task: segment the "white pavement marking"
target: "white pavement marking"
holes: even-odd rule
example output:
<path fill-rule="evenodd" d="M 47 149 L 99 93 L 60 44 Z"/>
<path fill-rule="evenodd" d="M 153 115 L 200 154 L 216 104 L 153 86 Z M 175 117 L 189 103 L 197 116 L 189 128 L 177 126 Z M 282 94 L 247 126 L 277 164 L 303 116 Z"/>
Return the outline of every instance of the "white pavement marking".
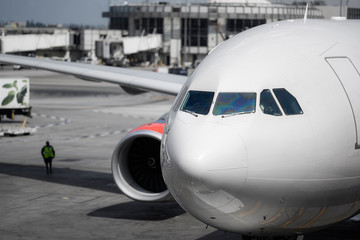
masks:
<path fill-rule="evenodd" d="M 61 125 L 66 125 L 71 123 L 71 120 L 63 117 L 59 117 L 42 114 L 34 113 L 31 114 L 35 117 L 40 117 L 60 121 L 57 123 L 51 123 L 37 126 L 33 127 L 37 129 L 42 128 L 49 128 Z M 63 138 L 63 140 L 67 140 L 84 139 L 89 138 L 106 137 L 106 136 L 122 134 L 127 133 L 134 129 L 130 128 L 128 129 L 118 130 L 114 131 L 98 133 L 89 135 L 85 135 L 78 137 L 69 137 Z M 29 140 L 21 139 L 13 139 L 15 140 L 10 142 L 25 142 Z"/>
<path fill-rule="evenodd" d="M 59 117 L 53 116 L 42 114 L 32 113 L 32 116 L 37 117 L 47 118 L 49 119 L 56 120 L 60 121 L 58 123 L 44 124 L 46 125 L 35 126 L 34 128 L 38 129 L 41 128 L 48 128 L 60 125 L 66 125 L 70 123 L 72 121 L 69 119 L 67 119 L 63 117 Z"/>
<path fill-rule="evenodd" d="M 89 135 L 85 135 L 78 137 L 74 137 L 64 139 L 66 140 L 74 140 L 90 138 L 103 137 L 113 135 L 122 134 L 130 132 L 130 131 L 134 129 L 130 128 L 128 129 L 120 130 L 108 132 L 100 133 Z"/>

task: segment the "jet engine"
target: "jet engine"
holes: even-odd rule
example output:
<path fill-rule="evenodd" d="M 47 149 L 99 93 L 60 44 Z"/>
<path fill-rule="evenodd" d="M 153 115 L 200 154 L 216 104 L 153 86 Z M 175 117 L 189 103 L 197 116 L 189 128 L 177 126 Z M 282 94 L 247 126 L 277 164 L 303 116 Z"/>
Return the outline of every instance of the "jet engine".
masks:
<path fill-rule="evenodd" d="M 160 147 L 162 134 L 165 126 L 165 118 L 164 116 L 156 122 L 141 126 L 133 130 L 118 143 L 114 151 L 112 158 L 112 171 L 114 179 L 117 185 L 123 193 L 134 200 L 143 201 L 165 201 L 172 200 L 172 197 L 166 186 L 162 175 L 160 163 Z"/>

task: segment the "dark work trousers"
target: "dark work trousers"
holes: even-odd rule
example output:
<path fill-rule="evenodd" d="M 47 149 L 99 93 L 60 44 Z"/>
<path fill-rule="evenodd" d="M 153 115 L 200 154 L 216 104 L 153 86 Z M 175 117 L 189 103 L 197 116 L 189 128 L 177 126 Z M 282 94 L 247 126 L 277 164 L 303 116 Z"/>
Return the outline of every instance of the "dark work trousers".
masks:
<path fill-rule="evenodd" d="M 44 161 L 46 166 L 46 170 L 47 174 L 52 174 L 52 159 L 54 159 L 50 157 L 48 158 L 44 158 Z"/>

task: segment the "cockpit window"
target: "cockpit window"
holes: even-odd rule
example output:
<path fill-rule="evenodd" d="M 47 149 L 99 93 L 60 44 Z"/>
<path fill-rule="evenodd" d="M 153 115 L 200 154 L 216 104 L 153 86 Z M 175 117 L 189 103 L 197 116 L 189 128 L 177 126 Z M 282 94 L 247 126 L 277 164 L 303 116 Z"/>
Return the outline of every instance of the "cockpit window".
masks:
<path fill-rule="evenodd" d="M 239 93 L 232 92 L 228 93 L 219 93 L 213 110 L 213 114 L 216 115 L 231 115 L 236 114 L 251 113 L 255 112 L 256 98 L 256 93 Z"/>
<path fill-rule="evenodd" d="M 295 97 L 291 94 L 285 89 L 284 88 L 281 88 L 277 89 L 273 89 L 273 91 L 277 98 L 280 104 L 286 115 L 292 115 L 303 114 L 303 112 L 300 106 Z"/>
<path fill-rule="evenodd" d="M 198 91 L 189 91 L 187 94 L 186 98 L 183 105 L 181 109 L 182 111 L 187 112 L 194 114 L 198 114 L 207 115 L 209 112 L 212 102 L 214 96 L 214 92 Z"/>
<path fill-rule="evenodd" d="M 282 114 L 269 89 L 266 89 L 262 91 L 260 95 L 260 107 L 264 114 L 267 114 L 277 116 L 281 116 Z"/>

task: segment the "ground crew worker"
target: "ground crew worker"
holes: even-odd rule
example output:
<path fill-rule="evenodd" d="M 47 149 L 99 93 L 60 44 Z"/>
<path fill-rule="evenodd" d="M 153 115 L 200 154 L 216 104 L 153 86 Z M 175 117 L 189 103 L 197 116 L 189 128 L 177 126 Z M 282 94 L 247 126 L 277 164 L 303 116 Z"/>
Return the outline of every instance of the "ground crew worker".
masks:
<path fill-rule="evenodd" d="M 47 174 L 52 174 L 52 160 L 55 156 L 55 151 L 53 147 L 53 146 L 50 145 L 49 141 L 46 141 L 46 145 L 42 148 L 41 153 L 43 157 L 46 166 L 46 170 Z"/>

